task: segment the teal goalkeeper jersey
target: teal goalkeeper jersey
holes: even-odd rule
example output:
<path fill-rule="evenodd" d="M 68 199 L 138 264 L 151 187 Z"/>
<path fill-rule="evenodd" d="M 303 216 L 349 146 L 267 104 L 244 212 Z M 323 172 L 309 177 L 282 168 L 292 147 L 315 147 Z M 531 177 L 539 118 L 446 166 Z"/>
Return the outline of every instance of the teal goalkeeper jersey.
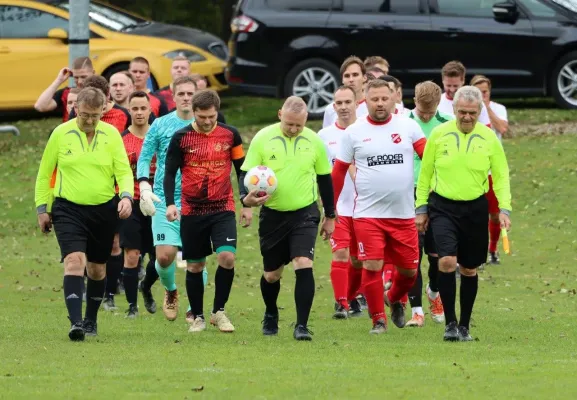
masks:
<path fill-rule="evenodd" d="M 167 150 L 171 140 L 175 132 L 191 124 L 195 119 L 183 120 L 178 117 L 176 110 L 170 113 L 154 120 L 145 138 L 137 165 L 137 178 L 139 181 L 149 177 L 150 165 L 154 154 L 156 154 L 156 170 L 154 180 L 153 192 L 160 198 L 163 206 L 165 205 L 165 198 L 163 185 L 165 170 L 165 163 Z M 181 173 L 179 169 L 176 176 L 175 195 L 175 204 L 180 210 L 181 204 Z"/>
<path fill-rule="evenodd" d="M 421 121 L 413 109 L 407 116 L 412 119 L 416 121 L 421 128 L 426 138 L 429 139 L 429 137 L 434 128 L 450 120 L 455 118 L 451 115 L 437 111 L 435 115 L 427 122 Z M 417 186 L 419 175 L 421 168 L 421 160 L 418 155 L 414 152 L 414 185 Z"/>

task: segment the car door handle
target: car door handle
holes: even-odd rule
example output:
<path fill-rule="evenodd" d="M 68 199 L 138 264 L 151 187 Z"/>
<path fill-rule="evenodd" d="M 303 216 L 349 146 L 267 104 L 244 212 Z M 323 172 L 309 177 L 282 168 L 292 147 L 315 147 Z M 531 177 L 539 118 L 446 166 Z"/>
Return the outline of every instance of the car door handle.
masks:
<path fill-rule="evenodd" d="M 0 53 L 10 53 L 11 51 L 9 47 L 0 47 Z"/>

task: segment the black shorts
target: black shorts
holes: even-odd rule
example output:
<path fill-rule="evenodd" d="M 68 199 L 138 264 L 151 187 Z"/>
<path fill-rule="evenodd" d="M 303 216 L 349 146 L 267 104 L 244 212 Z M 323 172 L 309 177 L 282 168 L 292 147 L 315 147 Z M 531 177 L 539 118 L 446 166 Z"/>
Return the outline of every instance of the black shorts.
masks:
<path fill-rule="evenodd" d="M 143 254 L 151 254 L 154 249 L 151 217 L 143 215 L 139 205 L 139 200 L 135 200 L 132 206 L 132 212 L 129 218 L 120 221 L 119 225 L 120 241 L 120 247 L 126 249 L 138 249 Z"/>
<path fill-rule="evenodd" d="M 489 242 L 488 229 L 488 202 L 484 195 L 474 200 L 468 201 L 459 201 L 449 200 L 433 192 L 429 196 L 428 208 L 429 218 L 429 228 L 432 232 L 435 247 L 439 257 L 456 256 L 459 265 L 468 268 L 476 268 L 485 262 Z"/>
<path fill-rule="evenodd" d="M 182 244 L 182 259 L 189 261 L 202 261 L 214 252 L 229 251 L 235 253 L 236 249 L 237 234 L 235 213 L 231 211 L 227 211 L 209 215 L 195 216 L 181 216 L 180 225 L 180 229 Z"/>
<path fill-rule="evenodd" d="M 55 232 L 61 252 L 62 259 L 74 252 L 85 253 L 88 262 L 103 264 L 109 259 L 113 244 L 116 227 L 119 219 L 117 210 L 118 200 L 114 198 L 104 204 L 96 205 L 79 205 L 61 198 L 56 198 L 52 208 L 52 219 Z"/>
<path fill-rule="evenodd" d="M 263 206 L 260 211 L 259 222 L 259 239 L 265 272 L 272 272 L 289 263 L 296 257 L 305 257 L 314 260 L 314 252 L 320 220 L 320 213 L 317 204 L 313 204 L 295 211 L 277 211 Z"/>

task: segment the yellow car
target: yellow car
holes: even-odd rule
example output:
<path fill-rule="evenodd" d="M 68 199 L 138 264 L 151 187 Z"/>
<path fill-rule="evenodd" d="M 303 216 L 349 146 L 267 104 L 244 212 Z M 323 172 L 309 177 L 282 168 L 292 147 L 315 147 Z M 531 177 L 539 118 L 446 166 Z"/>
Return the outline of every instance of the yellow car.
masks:
<path fill-rule="evenodd" d="M 168 85 L 171 81 L 171 59 L 180 54 L 187 56 L 191 61 L 191 71 L 206 76 L 212 88 L 219 91 L 227 88 L 224 72 L 228 55 L 227 47 L 222 40 L 208 33 L 194 29 L 149 21 L 121 9 L 91 0 L 90 9 L 90 32 L 89 51 L 96 73 L 108 78 L 112 73 L 128 69 L 128 64 L 133 57 L 142 56 L 149 60 L 152 85 L 154 89 Z M 2 88 L 0 92 L 0 110 L 31 109 L 40 94 L 54 81 L 60 69 L 69 65 L 68 37 L 69 17 L 68 7 L 69 1 L 48 0 L 40 1 L 18 0 L 0 0 L 0 75 L 2 79 Z"/>

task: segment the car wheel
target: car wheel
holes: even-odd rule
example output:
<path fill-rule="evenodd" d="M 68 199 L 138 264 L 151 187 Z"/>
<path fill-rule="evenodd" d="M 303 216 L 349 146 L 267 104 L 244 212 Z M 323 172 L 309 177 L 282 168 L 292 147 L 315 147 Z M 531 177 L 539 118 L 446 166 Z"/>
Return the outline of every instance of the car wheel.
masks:
<path fill-rule="evenodd" d="M 561 108 L 577 108 L 577 51 L 573 51 L 565 55 L 559 60 L 554 69 L 551 79 L 551 91 L 556 102 Z"/>
<path fill-rule="evenodd" d="M 334 91 L 340 86 L 339 71 L 337 66 L 327 60 L 316 58 L 300 62 L 293 67 L 288 73 L 285 80 L 284 91 L 285 96 L 295 95 L 301 97 L 306 103 L 310 119 L 315 119 L 322 118 L 325 109 L 333 100 Z"/>

